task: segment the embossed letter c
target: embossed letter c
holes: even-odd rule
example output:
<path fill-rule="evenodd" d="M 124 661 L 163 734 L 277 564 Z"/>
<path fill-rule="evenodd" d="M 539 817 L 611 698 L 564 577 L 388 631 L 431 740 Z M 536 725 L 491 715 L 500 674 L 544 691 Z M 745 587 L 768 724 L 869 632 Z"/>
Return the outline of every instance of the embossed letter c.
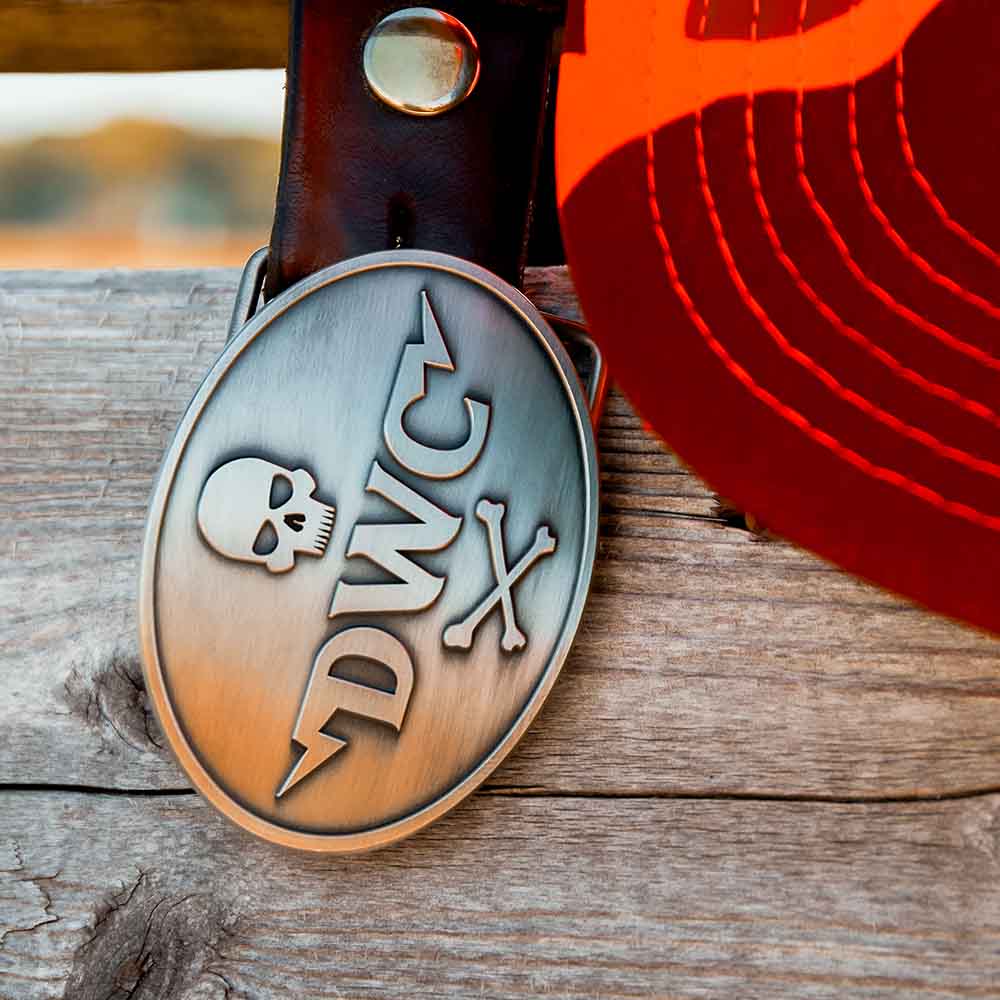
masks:
<path fill-rule="evenodd" d="M 427 293 L 423 290 L 421 294 L 422 308 L 422 343 L 408 345 L 404 348 L 384 420 L 383 433 L 387 447 L 397 462 L 412 473 L 431 479 L 447 479 L 457 477 L 469 469 L 477 460 L 485 443 L 490 417 L 490 405 L 465 396 L 464 402 L 469 422 L 469 433 L 465 443 L 453 449 L 434 448 L 414 439 L 403 427 L 403 418 L 407 409 L 426 395 L 426 367 L 432 367 L 454 373 L 455 367 L 432 309 Z"/>

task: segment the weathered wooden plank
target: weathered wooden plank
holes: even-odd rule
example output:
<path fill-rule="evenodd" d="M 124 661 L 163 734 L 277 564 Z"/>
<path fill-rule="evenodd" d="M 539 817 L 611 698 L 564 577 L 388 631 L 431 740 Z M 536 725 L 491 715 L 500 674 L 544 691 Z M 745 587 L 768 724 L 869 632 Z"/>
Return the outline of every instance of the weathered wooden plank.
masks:
<path fill-rule="evenodd" d="M 8 1000 L 166 998 L 173 1000 L 408 997 L 638 997 L 833 1000 L 996 997 L 1000 974 L 1000 797 L 908 805 L 552 799 L 481 794 L 416 839 L 372 856 L 336 860 L 279 850 L 240 833 L 192 795 L 134 799 L 96 795 L 0 792 L 0 995 Z"/>
<path fill-rule="evenodd" d="M 712 515 L 712 496 L 647 434 L 622 398 L 613 396 L 603 426 L 603 537 L 593 593 L 577 645 L 547 708 L 523 744 L 493 779 L 493 786 L 578 794 L 718 794 L 866 798 L 951 794 L 1000 787 L 1000 667 L 996 640 L 932 616 L 852 579 L 785 544 L 759 542 L 745 532 L 672 514 Z M 0 783 L 54 783 L 137 789 L 182 787 L 184 782 L 148 716 L 137 657 L 134 614 L 137 562 L 145 503 L 161 452 L 185 404 L 222 344 L 234 286 L 234 272 L 0 273 Z M 573 313 L 572 293 L 564 271 L 535 272 L 530 290 L 541 306 Z"/>
<path fill-rule="evenodd" d="M 230 2 L 187 0 L 16 0 L 4 4 L 0 19 L 0 71 L 39 72 L 164 71 L 233 68 L 267 68 L 285 66 L 287 42 L 287 3 L 283 0 L 245 0 Z"/>
<path fill-rule="evenodd" d="M 61 72 L 156 71 L 284 67 L 286 62 L 288 0 L 85 0 L 7 0 L 0 10 L 0 72 Z M 561 0 L 507 0 L 512 3 L 546 9 L 560 8 Z"/>

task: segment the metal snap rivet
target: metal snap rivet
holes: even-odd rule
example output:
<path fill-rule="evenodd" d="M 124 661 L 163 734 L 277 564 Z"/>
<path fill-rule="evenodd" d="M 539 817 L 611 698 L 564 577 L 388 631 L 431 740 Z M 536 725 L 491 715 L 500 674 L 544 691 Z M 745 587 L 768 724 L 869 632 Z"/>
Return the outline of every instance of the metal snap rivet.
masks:
<path fill-rule="evenodd" d="M 455 107 L 471 94 L 479 78 L 479 55 L 476 40 L 466 26 L 454 17 L 434 8 L 415 7 L 397 11 L 387 16 L 375 26 L 365 43 L 363 61 L 365 77 L 372 90 L 383 102 L 404 113 L 420 116 L 437 115 Z"/>

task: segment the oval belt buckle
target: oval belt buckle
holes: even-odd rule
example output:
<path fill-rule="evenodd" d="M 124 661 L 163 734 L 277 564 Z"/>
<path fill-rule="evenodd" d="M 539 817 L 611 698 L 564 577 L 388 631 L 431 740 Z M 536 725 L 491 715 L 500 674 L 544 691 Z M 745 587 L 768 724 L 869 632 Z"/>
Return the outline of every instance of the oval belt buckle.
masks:
<path fill-rule="evenodd" d="M 238 297 L 231 338 L 192 401 L 165 455 L 147 523 L 141 579 L 141 637 L 150 694 L 169 741 L 194 785 L 230 819 L 266 839 L 311 851 L 352 852 L 386 845 L 425 826 L 465 797 L 493 771 L 528 727 L 552 686 L 576 634 L 591 578 L 598 527 L 598 476 L 590 410 L 599 407 L 605 379 L 596 357 L 588 404 L 566 350 L 528 298 L 479 266 L 436 252 L 394 250 L 363 256 L 317 271 L 254 312 L 266 251 L 250 259 Z"/>

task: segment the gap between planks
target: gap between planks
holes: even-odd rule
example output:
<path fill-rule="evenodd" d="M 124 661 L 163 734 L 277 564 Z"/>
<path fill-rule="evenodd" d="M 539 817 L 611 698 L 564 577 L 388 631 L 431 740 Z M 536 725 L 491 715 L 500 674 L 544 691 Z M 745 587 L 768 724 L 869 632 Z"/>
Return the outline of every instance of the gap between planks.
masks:
<path fill-rule="evenodd" d="M 714 803 L 783 803 L 828 806 L 934 804 L 944 802 L 975 800 L 1000 795 L 1000 786 L 964 789 L 935 794 L 906 794 L 875 796 L 839 796 L 781 793 L 669 791 L 639 792 L 619 792 L 600 789 L 566 791 L 539 787 L 485 786 L 474 795 L 510 798 L 567 800 L 607 800 L 624 802 L 675 801 Z M 120 788 L 85 785 L 34 783 L 0 783 L 0 794 L 41 793 L 128 798 L 166 798 L 197 795 L 196 789 L 189 787 L 163 788 Z"/>

